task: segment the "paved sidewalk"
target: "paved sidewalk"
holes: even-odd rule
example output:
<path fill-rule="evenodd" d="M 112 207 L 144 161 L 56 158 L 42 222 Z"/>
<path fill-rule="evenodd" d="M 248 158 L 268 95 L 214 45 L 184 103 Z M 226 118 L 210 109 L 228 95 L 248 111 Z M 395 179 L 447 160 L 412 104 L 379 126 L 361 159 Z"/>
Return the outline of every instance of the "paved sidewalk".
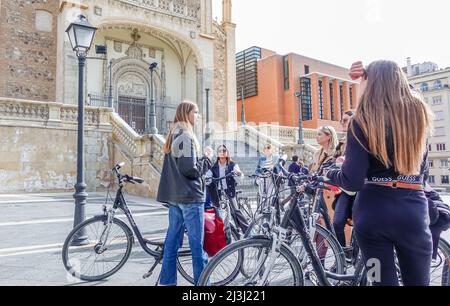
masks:
<path fill-rule="evenodd" d="M 9 286 L 16 285 L 64 285 L 105 286 L 114 285 L 129 286 L 134 285 L 151 286 L 155 284 L 161 265 L 156 268 L 153 276 L 143 281 L 142 276 L 155 261 L 140 249 L 138 244 L 134 245 L 130 259 L 120 271 L 105 281 L 93 283 L 84 283 L 71 277 L 66 272 L 63 266 L 61 256 L 61 248 L 66 237 L 73 225 L 74 202 L 72 193 L 51 194 L 0 195 L 0 258 L 0 284 Z M 147 239 L 164 239 L 167 226 L 167 210 L 160 204 L 150 199 L 127 195 L 125 196 L 140 228 Z M 101 208 L 105 201 L 105 193 L 90 193 L 87 203 L 86 210 L 87 217 L 101 213 Z M 183 278 L 179 275 L 179 285 L 189 285 Z M 445 240 L 450 241 L 450 230 L 444 234 Z M 450 194 L 443 197 L 446 203 L 450 203 Z"/>
<path fill-rule="evenodd" d="M 133 250 L 129 260 L 121 270 L 103 282 L 89 283 L 83 283 L 67 274 L 62 264 L 61 253 L 63 242 L 73 226 L 74 199 L 72 193 L 49 194 L 0 195 L 0 207 L 2 212 L 0 216 L 0 285 L 95 285 L 120 285 L 124 286 L 133 285 L 153 286 L 159 274 L 161 264 L 157 267 L 154 273 L 150 278 L 143 280 L 142 276 L 154 262 L 153 258 L 146 254 L 137 243 L 133 246 Z M 125 196 L 139 226 L 147 239 L 164 240 L 167 224 L 167 210 L 160 204 L 153 200 L 129 195 Z M 87 217 L 102 213 L 102 206 L 105 202 L 106 193 L 89 193 L 86 208 Z M 180 275 L 179 279 L 181 285 L 189 285 Z"/>

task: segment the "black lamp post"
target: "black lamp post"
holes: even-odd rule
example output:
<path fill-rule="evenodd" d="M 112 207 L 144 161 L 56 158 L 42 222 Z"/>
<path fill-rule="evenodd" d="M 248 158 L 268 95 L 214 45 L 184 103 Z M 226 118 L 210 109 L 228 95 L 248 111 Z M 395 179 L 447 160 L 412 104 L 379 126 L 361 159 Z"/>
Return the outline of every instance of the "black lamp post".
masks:
<path fill-rule="evenodd" d="M 158 64 L 154 61 L 150 66 L 149 68 L 151 73 L 151 82 L 150 86 L 151 90 L 150 113 L 150 133 L 153 134 L 158 134 L 158 130 L 156 126 L 156 110 L 154 98 L 153 87 L 154 85 L 153 80 L 154 71 L 156 68 Z"/>
<path fill-rule="evenodd" d="M 108 107 L 113 108 L 113 94 L 112 77 L 112 71 L 113 59 L 111 59 L 109 65 L 108 70 L 109 68 L 109 82 L 108 99 Z"/>
<path fill-rule="evenodd" d="M 77 182 L 75 186 L 75 195 L 74 193 L 75 203 L 74 227 L 85 220 L 85 207 L 87 195 L 86 190 L 86 184 L 84 178 L 84 71 L 87 54 L 90 48 L 97 28 L 92 26 L 88 21 L 85 16 L 80 15 L 75 22 L 70 24 L 66 31 L 69 37 L 73 51 L 75 51 L 78 59 L 78 65 L 79 69 L 78 78 L 78 123 L 77 146 Z M 75 245 L 85 244 L 86 238 L 85 233 L 81 233 L 73 243 Z"/>
<path fill-rule="evenodd" d="M 241 86 L 241 97 L 242 101 L 241 106 L 241 121 L 242 125 L 244 125 L 246 124 L 245 111 L 244 101 L 245 97 L 244 92 L 244 88 L 245 87 Z"/>
<path fill-rule="evenodd" d="M 209 145 L 210 131 L 209 120 L 210 122 L 209 113 L 209 94 L 210 90 L 209 88 L 205 88 L 206 96 L 206 117 L 205 115 L 206 123 L 205 141 L 207 145 Z"/>
<path fill-rule="evenodd" d="M 302 126 L 302 112 L 301 97 L 301 93 L 299 92 L 297 92 L 293 95 L 298 98 L 299 117 L 299 127 L 298 134 L 299 138 L 298 140 L 298 144 L 303 145 L 304 143 L 303 131 Z"/>

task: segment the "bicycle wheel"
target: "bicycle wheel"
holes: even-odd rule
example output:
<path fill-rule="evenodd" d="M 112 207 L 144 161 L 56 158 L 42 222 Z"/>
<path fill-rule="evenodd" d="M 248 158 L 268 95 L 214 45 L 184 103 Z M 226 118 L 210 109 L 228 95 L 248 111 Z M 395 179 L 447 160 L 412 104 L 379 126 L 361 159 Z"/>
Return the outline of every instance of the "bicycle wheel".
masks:
<path fill-rule="evenodd" d="M 336 238 L 327 229 L 316 223 L 316 230 L 314 236 L 312 239 L 314 248 L 318 255 L 322 265 L 325 270 L 331 272 L 342 275 L 345 274 L 346 264 L 345 255 L 342 248 Z M 313 269 L 310 258 L 302 244 L 299 234 L 293 229 L 291 241 L 289 245 L 296 255 L 301 264 L 302 268 L 305 272 L 314 272 Z M 328 280 L 333 284 L 338 282 L 330 279 Z"/>
<path fill-rule="evenodd" d="M 437 255 L 435 259 L 433 259 L 431 263 L 430 278 L 430 286 L 450 286 L 450 245 L 444 239 L 440 238 L 439 242 Z"/>
<path fill-rule="evenodd" d="M 189 283 L 194 284 L 194 277 L 192 260 L 192 256 L 190 251 L 187 233 L 185 233 L 183 243 L 182 249 L 178 252 L 177 263 L 177 269 L 184 279 L 186 279 Z M 239 239 L 238 235 L 235 229 L 232 227 L 231 229 L 232 241 L 231 243 L 238 241 Z M 237 269 L 239 266 L 237 264 Z"/>
<path fill-rule="evenodd" d="M 251 222 L 245 234 L 244 233 L 244 238 L 248 238 L 254 236 L 262 235 L 266 235 L 266 230 L 268 229 L 263 228 L 263 224 L 270 224 L 270 214 L 260 214 L 256 216 L 255 217 L 254 221 Z"/>
<path fill-rule="evenodd" d="M 65 241 L 62 251 L 62 258 L 65 269 L 73 276 L 82 280 L 89 281 L 98 281 L 108 277 L 115 273 L 123 266 L 130 256 L 133 242 L 133 236 L 131 231 L 127 225 L 121 220 L 114 218 L 110 228 L 107 240 L 101 244 L 100 240 L 106 228 L 106 216 L 96 216 L 81 223 L 71 231 Z M 74 241 L 83 234 L 86 238 L 84 245 L 75 245 Z"/>
<path fill-rule="evenodd" d="M 270 252 L 271 254 L 272 240 L 263 238 L 250 238 L 231 244 L 219 252 L 207 265 L 200 277 L 199 286 L 212 286 L 217 284 L 229 286 L 241 286 L 245 285 L 252 286 L 258 286 L 262 285 L 269 286 L 299 286 L 303 285 L 303 271 L 297 259 L 290 249 L 284 243 L 277 254 L 274 263 L 271 268 L 267 266 Z M 245 271 L 249 272 L 251 276 L 246 277 L 240 273 L 235 273 L 236 264 L 241 256 L 240 254 L 244 255 L 241 265 L 245 266 Z M 270 268 L 268 276 L 266 280 L 261 280 L 266 269 Z"/>

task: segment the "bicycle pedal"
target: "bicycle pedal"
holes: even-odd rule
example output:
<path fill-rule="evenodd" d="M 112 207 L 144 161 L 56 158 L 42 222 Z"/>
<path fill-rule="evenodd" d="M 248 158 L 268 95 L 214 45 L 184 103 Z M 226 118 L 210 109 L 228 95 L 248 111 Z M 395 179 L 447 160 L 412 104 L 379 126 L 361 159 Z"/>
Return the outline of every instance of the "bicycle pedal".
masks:
<path fill-rule="evenodd" d="M 152 272 L 148 272 L 143 275 L 143 279 L 145 279 L 149 278 L 152 274 Z"/>

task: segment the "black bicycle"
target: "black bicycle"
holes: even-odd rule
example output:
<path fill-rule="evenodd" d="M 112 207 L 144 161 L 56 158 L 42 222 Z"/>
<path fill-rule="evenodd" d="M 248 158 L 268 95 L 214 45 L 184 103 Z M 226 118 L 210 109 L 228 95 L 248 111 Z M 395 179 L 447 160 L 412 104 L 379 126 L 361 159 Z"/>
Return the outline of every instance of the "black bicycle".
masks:
<path fill-rule="evenodd" d="M 156 242 L 144 238 L 136 223 L 123 195 L 122 189 L 128 183 L 141 184 L 145 181 L 140 178 L 121 174 L 119 170 L 123 167 L 124 163 L 119 163 L 112 170 L 117 176 L 119 188 L 117 191 L 113 206 L 109 208 L 103 205 L 103 214 L 95 216 L 77 225 L 69 234 L 65 241 L 62 251 L 62 258 L 65 269 L 73 276 L 85 281 L 98 281 L 109 277 L 121 269 L 128 259 L 131 253 L 132 247 L 135 242 L 135 235 L 141 247 L 146 253 L 155 258 L 155 262 L 148 272 L 144 274 L 144 278 L 150 277 L 157 265 L 162 261 L 164 250 L 164 242 Z M 191 273 L 187 272 L 192 267 L 191 250 L 181 248 L 178 254 L 177 267 L 181 275 L 191 283 L 195 282 Z M 131 229 L 126 223 L 115 217 L 118 209 L 122 211 L 131 225 Z"/>

